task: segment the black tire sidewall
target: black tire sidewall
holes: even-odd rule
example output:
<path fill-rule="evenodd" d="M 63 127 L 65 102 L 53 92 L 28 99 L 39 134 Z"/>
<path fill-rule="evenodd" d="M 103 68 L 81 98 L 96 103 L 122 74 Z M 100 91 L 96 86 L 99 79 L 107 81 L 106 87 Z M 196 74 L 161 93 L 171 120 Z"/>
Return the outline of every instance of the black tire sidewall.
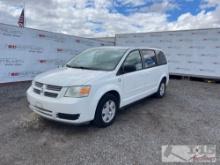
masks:
<path fill-rule="evenodd" d="M 95 117 L 93 122 L 96 126 L 101 127 L 106 127 L 112 124 L 114 121 L 116 117 L 119 105 L 118 102 L 117 98 L 114 95 L 110 94 L 105 94 L 100 100 L 96 109 Z M 107 123 L 103 121 L 102 114 L 103 107 L 106 102 L 108 101 L 110 100 L 114 101 L 116 106 L 116 110 L 114 118 L 109 122 Z"/>
<path fill-rule="evenodd" d="M 164 95 L 165 97 L 166 91 L 166 84 L 165 80 L 162 80 L 160 83 L 158 90 L 156 94 L 157 97 L 162 98 Z M 162 96 L 160 93 L 160 89 L 162 84 L 164 84 L 164 94 Z"/>

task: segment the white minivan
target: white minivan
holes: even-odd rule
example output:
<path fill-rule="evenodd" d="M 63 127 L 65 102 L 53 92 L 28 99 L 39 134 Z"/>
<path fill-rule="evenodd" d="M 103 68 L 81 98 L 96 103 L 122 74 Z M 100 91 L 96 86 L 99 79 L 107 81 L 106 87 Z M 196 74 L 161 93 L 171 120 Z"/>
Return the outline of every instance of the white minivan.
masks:
<path fill-rule="evenodd" d="M 98 47 L 89 49 L 76 56 L 61 68 L 58 68 L 41 74 L 35 77 L 30 88 L 27 91 L 27 98 L 30 108 L 39 115 L 49 119 L 68 123 L 77 124 L 93 121 L 96 126 L 105 127 L 113 123 L 119 109 L 138 100 L 150 95 L 154 94 L 159 97 L 164 97 L 169 78 L 167 61 L 165 55 L 161 50 L 152 48 L 140 48 L 118 47 Z"/>

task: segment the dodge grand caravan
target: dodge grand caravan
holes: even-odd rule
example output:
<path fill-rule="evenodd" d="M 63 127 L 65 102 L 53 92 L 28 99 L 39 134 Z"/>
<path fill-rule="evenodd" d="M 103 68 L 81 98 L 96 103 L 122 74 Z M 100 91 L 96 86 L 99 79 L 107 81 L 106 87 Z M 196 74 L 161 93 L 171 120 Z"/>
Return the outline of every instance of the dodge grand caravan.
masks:
<path fill-rule="evenodd" d="M 89 49 L 81 53 L 73 58 L 61 68 L 55 69 L 41 74 L 35 77 L 30 88 L 27 91 L 27 97 L 30 109 L 31 109 L 38 114 L 46 118 L 62 122 L 77 124 L 92 121 L 96 126 L 105 127 L 113 123 L 119 109 L 127 105 L 145 97 L 154 94 L 158 97 L 162 97 L 165 95 L 166 87 L 169 81 L 167 60 L 163 52 L 159 49 L 147 48 L 106 47 L 98 47 Z"/>

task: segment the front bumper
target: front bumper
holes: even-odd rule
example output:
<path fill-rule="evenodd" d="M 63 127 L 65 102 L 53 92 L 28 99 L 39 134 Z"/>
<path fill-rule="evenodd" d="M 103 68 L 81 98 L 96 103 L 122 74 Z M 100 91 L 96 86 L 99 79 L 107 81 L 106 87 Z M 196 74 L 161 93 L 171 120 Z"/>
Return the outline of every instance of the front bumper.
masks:
<path fill-rule="evenodd" d="M 53 120 L 66 123 L 77 124 L 84 123 L 93 120 L 94 116 L 94 112 L 91 111 L 90 106 L 89 97 L 77 98 L 64 97 L 56 98 L 51 98 L 34 93 L 32 87 L 30 87 L 27 91 L 27 101 L 28 99 L 30 109 L 34 111 L 36 113 L 43 117 Z"/>

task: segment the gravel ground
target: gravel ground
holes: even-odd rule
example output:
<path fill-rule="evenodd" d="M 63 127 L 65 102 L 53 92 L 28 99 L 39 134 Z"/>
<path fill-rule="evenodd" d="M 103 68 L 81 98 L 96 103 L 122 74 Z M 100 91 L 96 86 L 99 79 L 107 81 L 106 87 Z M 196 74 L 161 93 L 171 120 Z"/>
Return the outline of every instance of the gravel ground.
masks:
<path fill-rule="evenodd" d="M 112 126 L 102 129 L 90 125 L 78 126 L 67 125 L 46 120 L 39 117 L 28 109 L 25 95 L 25 91 L 30 84 L 28 83 L 22 83 L 0 87 L 0 93 L 1 97 L 0 102 L 1 105 L 0 110 L 0 165 L 27 164 L 88 164 L 141 164 L 154 165 L 161 164 L 161 145 L 170 144 L 190 145 L 199 144 L 212 144 L 217 145 L 217 152 L 220 152 L 220 84 L 215 84 L 207 83 L 183 80 L 171 80 L 168 88 L 166 97 L 159 99 L 151 97 L 142 100 L 122 110 L 117 117 L 116 121 Z"/>

